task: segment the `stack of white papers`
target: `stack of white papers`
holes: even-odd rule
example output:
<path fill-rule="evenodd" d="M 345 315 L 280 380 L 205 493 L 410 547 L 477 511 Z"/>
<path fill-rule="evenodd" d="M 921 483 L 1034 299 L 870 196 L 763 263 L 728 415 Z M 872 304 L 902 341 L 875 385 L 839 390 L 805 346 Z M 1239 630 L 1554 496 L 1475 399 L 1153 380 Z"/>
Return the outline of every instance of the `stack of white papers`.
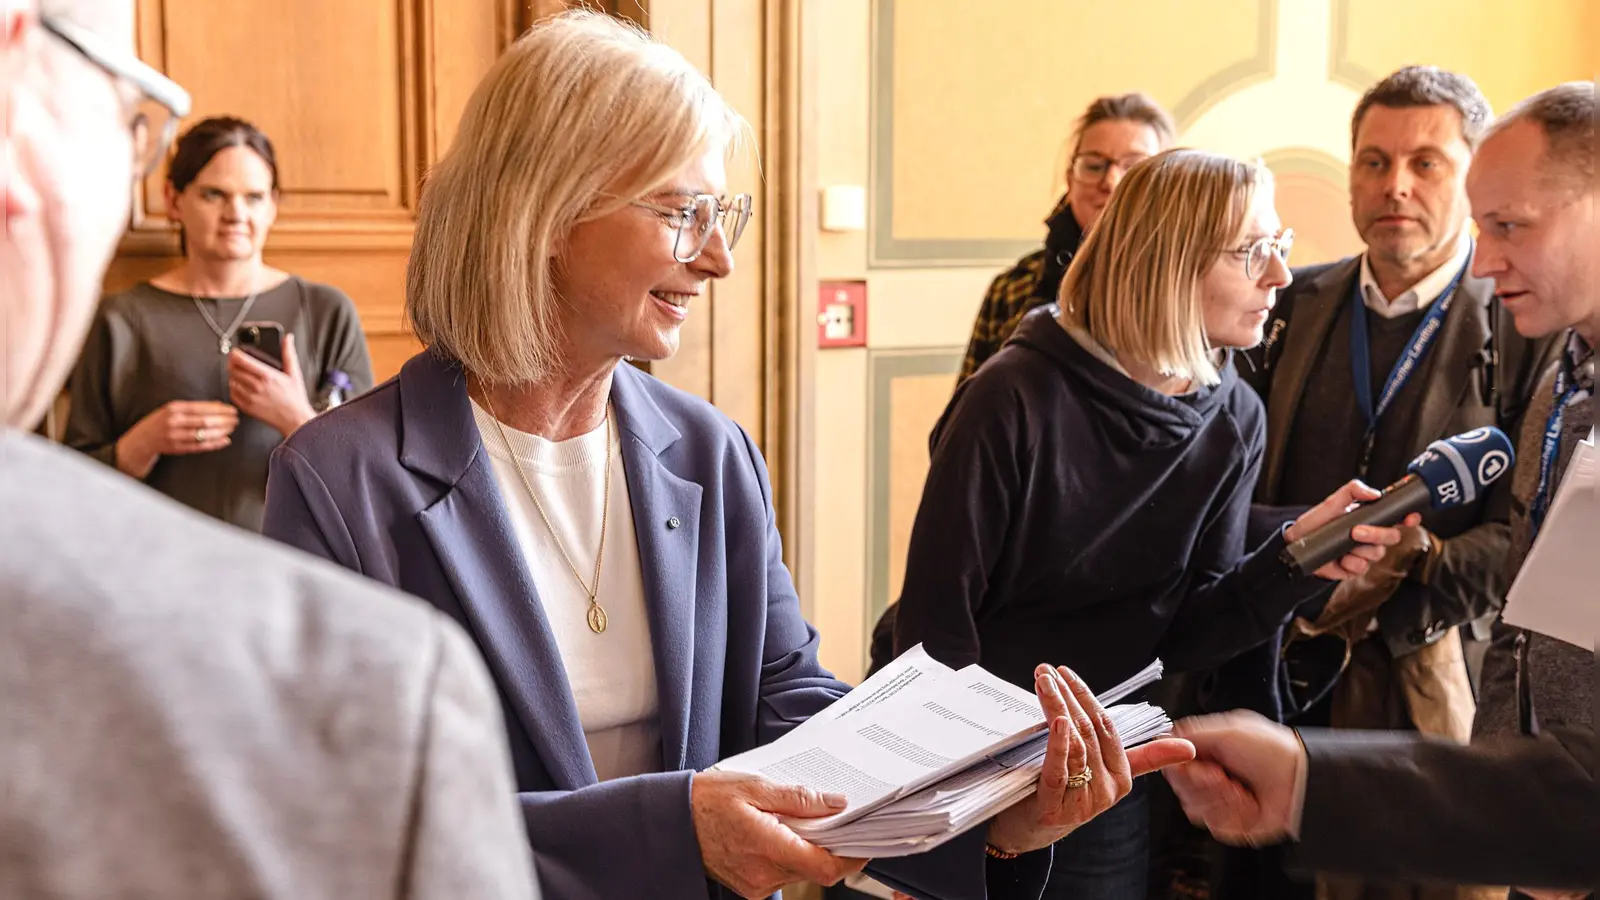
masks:
<path fill-rule="evenodd" d="M 936 662 L 918 645 L 803 725 L 773 743 L 720 762 L 715 768 L 761 775 L 769 780 L 843 794 L 849 801 L 846 810 L 823 818 L 787 820 L 788 826 L 809 841 L 843 856 L 881 858 L 917 854 L 944 843 L 1030 795 L 1040 777 L 1048 739 L 1047 724 L 1037 697 L 973 665 L 957 671 Z M 1172 723 L 1161 709 L 1146 703 L 1109 706 L 1162 677 L 1159 659 L 1134 677 L 1101 695 L 1125 748 L 1139 745 L 1169 731 Z"/>
<path fill-rule="evenodd" d="M 1507 596 L 1503 619 L 1511 625 L 1532 630 L 1593 651 L 1600 642 L 1600 565 L 1595 556 L 1595 536 L 1600 533 L 1600 459 L 1593 430 L 1588 439 L 1577 445 L 1536 539 Z"/>

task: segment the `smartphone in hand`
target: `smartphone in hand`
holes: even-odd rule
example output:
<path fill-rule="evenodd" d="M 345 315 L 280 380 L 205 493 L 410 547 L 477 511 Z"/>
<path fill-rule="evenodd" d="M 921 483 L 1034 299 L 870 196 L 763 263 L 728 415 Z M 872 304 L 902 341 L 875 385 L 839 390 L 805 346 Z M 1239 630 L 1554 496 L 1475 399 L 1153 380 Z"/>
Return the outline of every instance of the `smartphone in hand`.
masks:
<path fill-rule="evenodd" d="M 284 356 L 283 349 L 284 327 L 277 322 L 242 322 L 235 336 L 235 345 L 255 358 L 280 370 L 284 370 Z"/>

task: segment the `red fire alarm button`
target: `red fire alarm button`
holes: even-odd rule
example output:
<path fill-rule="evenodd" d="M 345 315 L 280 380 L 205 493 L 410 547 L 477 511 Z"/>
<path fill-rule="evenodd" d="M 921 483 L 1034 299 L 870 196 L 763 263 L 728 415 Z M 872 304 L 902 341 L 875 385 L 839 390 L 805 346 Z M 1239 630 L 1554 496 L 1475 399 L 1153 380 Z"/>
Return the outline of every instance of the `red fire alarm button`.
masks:
<path fill-rule="evenodd" d="M 818 346 L 822 348 L 866 346 L 866 284 L 860 281 L 824 282 L 820 283 L 818 317 Z"/>

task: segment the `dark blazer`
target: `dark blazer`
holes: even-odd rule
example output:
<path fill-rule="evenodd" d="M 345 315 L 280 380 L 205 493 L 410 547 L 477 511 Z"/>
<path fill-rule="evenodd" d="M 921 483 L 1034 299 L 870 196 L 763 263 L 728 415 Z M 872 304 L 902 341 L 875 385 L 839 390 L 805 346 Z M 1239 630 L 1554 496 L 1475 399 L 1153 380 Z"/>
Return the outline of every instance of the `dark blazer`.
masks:
<path fill-rule="evenodd" d="M 1595 797 L 1593 732 L 1558 727 L 1537 738 L 1513 737 L 1462 746 L 1395 733 L 1302 730 L 1308 756 L 1306 788 L 1296 862 L 1310 869 L 1379 879 L 1436 880 L 1470 884 L 1509 884 L 1531 887 L 1594 888 L 1600 881 L 1600 798 Z"/>
<path fill-rule="evenodd" d="M 1404 455 L 1419 455 L 1432 441 L 1491 424 L 1517 436 L 1522 413 L 1542 374 L 1558 352 L 1554 339 L 1532 341 L 1517 334 L 1511 315 L 1493 301 L 1494 281 L 1465 276 L 1434 346 L 1424 398 Z M 1379 628 L 1393 656 L 1402 656 L 1438 639 L 1453 626 L 1474 623 L 1474 637 L 1483 640 L 1508 588 L 1503 563 L 1509 544 L 1510 478 L 1501 478 L 1482 501 L 1428 516 L 1427 527 L 1446 541 L 1443 556 L 1426 590 L 1406 590 L 1379 610 Z M 1267 341 L 1250 353 L 1240 372 L 1261 394 L 1267 408 L 1267 444 L 1255 498 L 1258 504 L 1277 506 L 1290 431 L 1300 408 L 1308 378 L 1360 275 L 1360 256 L 1296 270 L 1292 286 L 1283 291 L 1267 325 Z"/>
<path fill-rule="evenodd" d="M 765 462 L 746 433 L 709 404 L 623 364 L 615 373 L 612 395 L 640 554 L 658 684 L 663 772 L 598 784 L 569 685 L 534 583 L 524 566 L 490 463 L 473 420 L 462 369 L 456 364 L 424 352 L 406 363 L 398 377 L 301 427 L 272 457 L 265 534 L 421 597 L 465 625 L 485 655 L 504 705 L 520 799 L 546 898 L 717 897 L 703 868 L 689 804 L 691 774 L 729 756 L 775 740 L 849 690 L 817 661 L 818 633 L 805 622 L 781 552 Z M 1030 868 L 986 866 L 981 827 L 929 854 L 875 867 L 874 874 L 930 897 L 984 897 L 986 877 L 1021 878 L 1017 896 L 1038 896 L 1048 867 L 1048 850 L 1035 855 Z"/>
<path fill-rule="evenodd" d="M 1515 436 L 1538 379 L 1560 352 L 1555 340 L 1530 341 L 1517 334 L 1512 317 L 1493 301 L 1493 281 L 1466 275 L 1433 348 L 1426 392 L 1409 438 L 1408 455 L 1420 454 L 1432 441 L 1490 424 Z M 1299 515 L 1304 509 L 1281 506 L 1280 493 L 1289 438 L 1310 375 L 1360 274 L 1360 256 L 1294 270 L 1294 282 L 1282 292 L 1265 329 L 1265 340 L 1237 363 L 1241 378 L 1260 394 L 1268 411 L 1266 447 L 1252 513 L 1252 541 Z M 1502 477 L 1480 502 L 1427 516 L 1426 525 L 1447 542 L 1426 588 L 1403 590 L 1378 610 L 1379 634 L 1397 658 L 1439 639 L 1453 626 L 1466 626 L 1468 638 L 1487 641 L 1491 621 L 1509 586 L 1503 566 L 1510 540 L 1511 477 Z M 1240 655 L 1198 682 L 1199 707 L 1207 712 L 1246 707 L 1280 720 L 1298 713 L 1282 693 L 1281 636 Z M 1294 673 L 1313 683 L 1332 683 L 1334 662 L 1312 658 L 1309 670 Z"/>

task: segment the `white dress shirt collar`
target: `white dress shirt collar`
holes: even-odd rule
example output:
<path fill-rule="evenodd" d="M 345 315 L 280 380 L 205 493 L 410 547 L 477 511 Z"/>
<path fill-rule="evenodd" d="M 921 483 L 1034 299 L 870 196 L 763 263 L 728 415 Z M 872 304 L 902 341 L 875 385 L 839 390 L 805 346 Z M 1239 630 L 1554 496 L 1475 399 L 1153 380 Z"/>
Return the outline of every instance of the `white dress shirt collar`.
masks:
<path fill-rule="evenodd" d="M 1397 318 L 1427 307 L 1441 296 L 1455 275 L 1465 263 L 1471 250 L 1471 238 L 1464 232 L 1459 241 L 1456 253 L 1445 263 L 1421 279 L 1410 289 L 1393 299 L 1385 298 L 1377 283 L 1372 271 L 1368 254 L 1363 254 L 1360 271 L 1360 286 L 1365 306 L 1384 318 Z"/>

